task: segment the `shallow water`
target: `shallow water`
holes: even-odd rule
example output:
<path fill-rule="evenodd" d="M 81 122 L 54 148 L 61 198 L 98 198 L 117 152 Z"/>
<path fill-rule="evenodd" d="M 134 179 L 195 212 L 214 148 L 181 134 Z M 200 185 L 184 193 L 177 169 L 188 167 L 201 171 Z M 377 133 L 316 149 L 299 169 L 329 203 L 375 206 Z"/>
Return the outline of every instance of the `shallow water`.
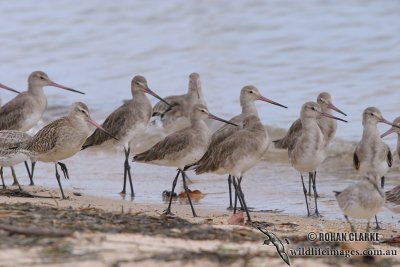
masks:
<path fill-rule="evenodd" d="M 101 121 L 125 99 L 130 97 L 130 79 L 136 74 L 143 74 L 155 91 L 164 96 L 186 91 L 188 73 L 195 71 L 201 74 L 204 94 L 210 110 L 217 115 L 228 118 L 239 112 L 238 96 L 242 85 L 251 84 L 258 86 L 265 96 L 288 106 L 288 110 L 262 103 L 257 103 L 262 121 L 273 128 L 288 128 L 291 122 L 297 118 L 301 103 L 314 99 L 321 90 L 331 91 L 335 104 L 348 114 L 349 124 L 339 123 L 337 138 L 343 142 L 333 148 L 336 159 L 349 154 L 353 148 L 349 142 L 358 140 L 361 135 L 361 111 L 371 105 L 379 107 L 386 118 L 390 120 L 399 115 L 397 104 L 400 94 L 400 51 L 398 47 L 400 39 L 400 1 L 237 1 L 158 1 L 152 2 L 132 1 L 104 2 L 99 5 L 97 1 L 2 1 L 0 34 L 2 47 L 0 57 L 1 82 L 21 90 L 26 87 L 26 77 L 32 70 L 43 69 L 56 81 L 88 93 L 82 96 L 52 88 L 45 88 L 49 99 L 49 108 L 44 117 L 45 122 L 62 115 L 71 103 L 78 100 L 87 102 L 96 120 Z M 243 184 L 250 206 L 260 209 L 275 209 L 304 215 L 305 208 L 298 175 L 283 159 L 263 161 L 250 171 Z M 122 153 L 114 155 L 83 152 L 68 161 L 71 169 L 71 185 L 90 193 L 117 198 L 121 187 Z M 138 202 L 159 202 L 162 189 L 168 189 L 175 173 L 172 169 L 135 164 L 133 169 Z M 320 177 L 318 187 L 322 194 L 320 210 L 328 217 L 338 217 L 339 213 L 331 191 L 343 189 L 355 175 L 347 162 L 345 171 L 341 171 L 341 160 L 328 163 Z M 194 182 L 193 186 L 208 194 L 197 204 L 218 209 L 226 207 L 226 178 L 213 175 L 192 176 Z M 39 164 L 37 182 L 56 187 L 52 166 Z M 14 96 L 10 92 L 0 92 L 4 102 Z M 393 136 L 386 139 L 393 148 L 397 138 Z M 389 179 L 388 188 L 395 183 L 395 179 Z M 395 178 L 397 170 L 388 175 Z M 282 194 L 288 201 L 281 201 Z M 107 166 L 106 171 L 98 166 Z M 382 131 L 388 127 L 380 125 Z"/>

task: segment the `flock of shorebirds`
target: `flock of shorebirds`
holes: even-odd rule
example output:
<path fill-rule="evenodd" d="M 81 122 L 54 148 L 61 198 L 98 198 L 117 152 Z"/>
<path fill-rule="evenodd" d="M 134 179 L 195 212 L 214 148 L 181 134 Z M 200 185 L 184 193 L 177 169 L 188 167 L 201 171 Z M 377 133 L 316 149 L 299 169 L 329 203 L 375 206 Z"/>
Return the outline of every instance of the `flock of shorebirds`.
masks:
<path fill-rule="evenodd" d="M 129 180 L 130 194 L 134 195 L 129 156 L 134 154 L 133 161 L 177 168 L 177 173 L 173 181 L 166 214 L 171 214 L 171 205 L 177 181 L 180 175 L 194 217 L 196 213 L 192 204 L 187 183 L 187 170 L 194 170 L 196 174 L 213 173 L 228 175 L 229 197 L 229 208 L 236 212 L 238 202 L 246 213 L 249 223 L 251 218 L 241 186 L 242 179 L 246 172 L 258 162 L 271 144 L 278 149 L 287 149 L 290 163 L 300 174 L 308 216 L 320 216 L 317 204 L 316 171 L 326 158 L 329 145 L 335 134 L 337 126 L 336 120 L 347 122 L 346 120 L 333 116 L 332 111 L 348 116 L 333 105 L 331 95 L 325 92 L 319 94 L 316 102 L 307 102 L 302 105 L 299 118 L 292 124 L 287 133 L 282 139 L 271 142 L 266 129 L 261 122 L 254 102 L 260 100 L 283 108 L 287 107 L 264 97 L 255 86 L 249 85 L 242 88 L 240 94 L 241 113 L 228 120 L 221 119 L 208 111 L 203 94 L 199 75 L 195 73 L 190 74 L 188 90 L 186 94 L 162 98 L 152 91 L 143 76 L 135 76 L 131 82 L 132 98 L 110 114 L 100 126 L 91 119 L 87 105 L 81 102 L 73 103 L 67 115 L 52 122 L 41 129 L 33 137 L 25 133 L 37 124 L 47 107 L 47 99 L 42 88 L 52 86 L 83 94 L 82 92 L 54 83 L 43 71 L 35 71 L 28 77 L 28 90 L 21 93 L 0 83 L 0 87 L 19 94 L 0 108 L 0 173 L 4 189 L 3 167 L 10 167 L 16 185 L 22 190 L 14 171 L 14 165 L 24 162 L 32 185 L 35 166 L 36 162 L 54 162 L 56 176 L 62 197 L 66 198 L 61 185 L 59 167 L 65 178 L 69 178 L 68 169 L 61 161 L 74 155 L 81 150 L 97 146 L 122 146 L 125 154 L 123 188 L 121 193 L 126 194 L 126 185 Z M 400 153 L 400 116 L 391 123 L 384 118 L 378 108 L 370 107 L 363 111 L 363 135 L 354 153 L 354 166 L 363 178 L 358 182 L 335 194 L 340 208 L 353 229 L 348 217 L 368 220 L 367 231 L 369 227 L 369 222 L 384 205 L 394 212 L 400 212 L 400 185 L 384 193 L 384 176 L 392 165 L 392 155 L 389 147 L 382 141 L 382 137 L 392 133 L 398 133 L 397 153 Z M 377 128 L 377 123 L 386 123 L 393 127 L 381 136 Z M 210 131 L 211 119 L 224 123 L 215 131 Z M 161 100 L 153 108 L 145 93 L 147 93 Z M 310 202 L 311 188 L 314 196 L 314 214 Z M 303 176 L 307 172 L 309 176 L 308 191 Z M 97 128 L 91 135 L 90 124 Z"/>

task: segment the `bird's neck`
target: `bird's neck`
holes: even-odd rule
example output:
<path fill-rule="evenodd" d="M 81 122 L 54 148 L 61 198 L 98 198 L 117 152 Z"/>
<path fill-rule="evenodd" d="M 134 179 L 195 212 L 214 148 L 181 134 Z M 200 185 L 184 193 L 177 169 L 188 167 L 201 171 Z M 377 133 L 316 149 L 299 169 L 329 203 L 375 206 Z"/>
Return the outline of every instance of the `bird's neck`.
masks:
<path fill-rule="evenodd" d="M 29 86 L 28 88 L 28 92 L 33 95 L 36 96 L 41 97 L 45 97 L 44 91 L 42 86 Z"/>
<path fill-rule="evenodd" d="M 200 88 L 196 89 L 190 88 L 187 95 L 188 96 L 188 100 L 190 104 L 205 104 L 204 97 L 203 99 L 202 89 Z"/>
<path fill-rule="evenodd" d="M 205 122 L 203 122 L 205 121 L 201 119 L 191 118 L 191 124 L 192 128 L 204 128 L 204 125 L 207 129 L 208 128 Z"/>
<path fill-rule="evenodd" d="M 380 135 L 376 124 L 373 124 L 369 123 L 371 124 L 366 124 L 364 125 L 363 134 L 363 140 L 364 138 L 375 137 L 379 137 L 380 139 Z"/>
<path fill-rule="evenodd" d="M 144 101 L 149 102 L 149 100 L 145 93 L 143 92 L 132 92 L 132 99 L 136 102 L 140 102 Z"/>
<path fill-rule="evenodd" d="M 254 115 L 258 116 L 258 112 L 255 103 L 252 101 L 249 101 L 241 103 L 242 109 L 242 114 L 246 116 L 246 117 L 250 115 Z"/>

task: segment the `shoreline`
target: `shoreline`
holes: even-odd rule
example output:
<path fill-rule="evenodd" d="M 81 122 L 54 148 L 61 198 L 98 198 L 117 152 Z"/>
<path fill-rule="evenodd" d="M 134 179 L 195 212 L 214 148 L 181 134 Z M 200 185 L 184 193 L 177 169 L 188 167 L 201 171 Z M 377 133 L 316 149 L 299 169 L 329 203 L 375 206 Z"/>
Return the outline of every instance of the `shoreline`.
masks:
<path fill-rule="evenodd" d="M 247 262 L 249 266 L 264 266 L 262 262 L 268 261 L 275 266 L 287 266 L 277 255 L 274 247 L 261 245 L 266 237 L 256 229 L 249 226 L 241 226 L 227 224 L 232 211 L 212 211 L 202 208 L 196 208 L 199 217 L 193 219 L 189 205 L 172 205 L 173 218 L 165 218 L 162 214 L 166 204 L 139 204 L 125 200 L 117 200 L 87 195 L 76 196 L 71 190 L 65 193 L 71 198 L 63 201 L 56 198 L 33 198 L 0 196 L 0 217 L 2 223 L 11 222 L 15 225 L 26 217 L 33 216 L 34 220 L 28 226 L 50 227 L 60 229 L 58 225 L 67 224 L 60 228 L 65 230 L 79 223 L 87 223 L 87 225 L 77 230 L 70 236 L 51 239 L 46 244 L 48 238 L 40 239 L 27 249 L 22 246 L 15 246 L 3 238 L 0 251 L 0 266 L 15 266 L 21 263 L 39 266 L 45 263 L 49 266 L 58 266 L 62 262 L 73 262 L 75 266 L 133 266 L 138 263 L 142 266 L 151 266 L 158 264 L 165 266 L 203 266 L 207 264 L 211 266 L 243 266 Z M 345 232 L 349 231 L 349 226 L 344 220 L 333 220 L 269 212 L 251 212 L 253 220 L 265 224 L 269 223 L 268 229 L 278 236 L 290 240 L 289 248 L 328 246 L 343 249 L 344 243 L 355 248 L 360 247 L 371 246 L 375 249 L 394 250 L 400 255 L 399 242 L 396 246 L 375 242 L 370 243 L 360 242 L 347 243 L 323 242 L 312 242 L 306 239 L 309 233 Z M 323 257 L 291 257 L 292 262 L 299 266 L 337 266 L 338 260 L 340 264 L 350 264 L 363 262 L 368 259 L 361 257 Z M 378 231 L 380 242 L 400 235 L 400 231 L 390 224 L 382 223 L 384 230 Z M 116 230 L 114 228 L 124 224 L 121 218 L 110 223 L 90 223 L 93 218 L 88 215 L 110 218 L 127 215 L 126 223 L 133 222 L 125 228 Z M 37 186 L 24 188 L 31 193 L 37 195 L 58 196 L 58 190 Z M 372 259 L 375 263 L 384 261 L 394 265 L 400 265 L 400 260 L 394 256 L 376 256 Z M 65 221 L 51 220 L 49 226 L 39 221 L 48 219 L 54 213 L 61 213 Z M 363 232 L 366 222 L 355 222 L 357 231 Z M 16 235 L 25 242 L 33 238 L 29 236 Z M 149 230 L 147 226 L 159 220 L 161 222 Z M 85 220 L 79 220 L 80 213 L 88 213 Z M 7 235 L 6 231 L 0 229 L 0 235 Z M 57 251 L 49 249 L 56 245 Z M 52 255 L 44 260 L 43 255 Z M 168 224 L 178 224 L 169 228 Z M 13 215 L 15 209 L 20 211 Z M 22 211 L 27 214 L 21 217 Z M 39 217 L 42 212 L 46 215 Z M 137 219 L 139 223 L 132 223 Z M 90 228 L 99 226 L 95 230 Z"/>

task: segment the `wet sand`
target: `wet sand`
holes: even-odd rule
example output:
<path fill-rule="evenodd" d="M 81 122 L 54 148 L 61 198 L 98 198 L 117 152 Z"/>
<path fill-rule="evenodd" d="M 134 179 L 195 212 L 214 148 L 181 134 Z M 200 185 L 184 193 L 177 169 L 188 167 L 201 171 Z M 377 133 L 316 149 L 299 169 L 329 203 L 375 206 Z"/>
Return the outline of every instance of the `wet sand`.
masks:
<path fill-rule="evenodd" d="M 0 227 L 13 226 L 11 230 L 0 230 L 0 266 L 152 266 L 156 265 L 163 266 L 287 266 L 278 256 L 274 246 L 262 245 L 266 237 L 253 227 L 242 225 L 229 225 L 230 211 L 215 211 L 199 207 L 195 209 L 200 217 L 193 218 L 188 205 L 173 203 L 174 218 L 162 216 L 166 204 L 140 204 L 129 201 L 115 200 L 85 195 L 79 196 L 79 192 L 67 192 L 69 200 L 60 200 L 55 197 L 59 194 L 58 190 L 35 186 L 24 188 L 34 195 L 53 196 L 55 198 L 33 198 L 0 196 Z M 329 256 L 300 257 L 290 256 L 292 266 L 364 266 L 368 265 L 393 266 L 400 266 L 399 244 L 388 244 L 383 241 L 400 235 L 399 229 L 390 224 L 383 224 L 384 230 L 379 231 L 379 242 L 368 243 L 362 242 L 348 243 L 309 241 L 306 236 L 310 232 L 346 232 L 350 227 L 342 220 L 331 220 L 323 218 L 310 218 L 273 212 L 252 212 L 253 220 L 264 226 L 283 240 L 287 238 L 290 244 L 285 246 L 286 250 L 304 247 L 327 247 L 338 250 L 353 248 L 371 247 L 375 249 L 396 250 L 398 256 L 350 257 Z M 363 231 L 366 225 L 362 223 L 356 223 L 356 229 Z M 26 231 L 21 235 L 14 229 Z M 54 237 L 58 232 L 62 237 Z"/>

